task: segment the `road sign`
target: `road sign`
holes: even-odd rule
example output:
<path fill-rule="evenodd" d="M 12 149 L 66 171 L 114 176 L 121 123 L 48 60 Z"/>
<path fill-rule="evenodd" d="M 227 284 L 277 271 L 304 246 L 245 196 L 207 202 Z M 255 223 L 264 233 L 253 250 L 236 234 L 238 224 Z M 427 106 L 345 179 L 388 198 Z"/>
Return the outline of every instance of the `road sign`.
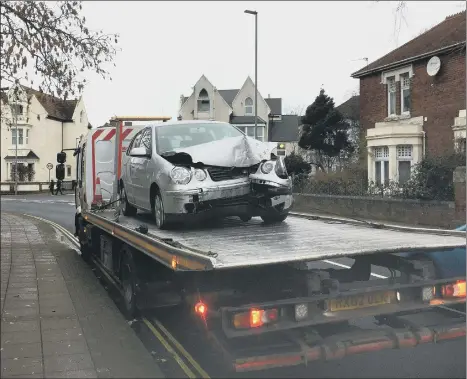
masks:
<path fill-rule="evenodd" d="M 46 167 L 48 170 L 52 170 L 53 168 L 53 164 L 51 163 L 47 163 Z"/>

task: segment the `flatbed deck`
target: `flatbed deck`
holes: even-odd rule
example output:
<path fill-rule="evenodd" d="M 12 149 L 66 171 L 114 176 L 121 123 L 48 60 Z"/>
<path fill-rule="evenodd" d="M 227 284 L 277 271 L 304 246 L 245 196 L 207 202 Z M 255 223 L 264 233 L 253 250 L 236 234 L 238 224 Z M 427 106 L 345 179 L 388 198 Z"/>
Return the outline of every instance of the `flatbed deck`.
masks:
<path fill-rule="evenodd" d="M 120 216 L 118 223 L 112 222 L 113 211 L 102 211 L 95 213 L 87 213 L 90 219 L 106 225 L 106 229 L 118 237 L 130 233 L 133 238 L 141 238 L 157 247 L 155 252 L 151 250 L 151 255 L 158 254 L 164 247 L 170 247 L 170 256 L 162 259 L 167 266 L 171 264 L 171 257 L 179 255 L 181 259 L 179 268 L 205 270 L 243 267 L 247 266 L 273 264 L 298 261 L 307 261 L 328 259 L 365 254 L 454 248 L 466 246 L 465 233 L 417 229 L 404 231 L 381 227 L 375 228 L 370 225 L 318 219 L 316 220 L 290 216 L 282 224 L 266 225 L 257 217 L 246 223 L 236 218 L 226 219 L 205 227 L 183 228 L 172 230 L 158 230 L 149 214 L 139 214 L 135 217 Z M 148 231 L 145 235 L 135 231 L 143 224 L 147 226 Z M 198 267 L 188 264 L 183 265 L 184 258 L 197 262 Z"/>

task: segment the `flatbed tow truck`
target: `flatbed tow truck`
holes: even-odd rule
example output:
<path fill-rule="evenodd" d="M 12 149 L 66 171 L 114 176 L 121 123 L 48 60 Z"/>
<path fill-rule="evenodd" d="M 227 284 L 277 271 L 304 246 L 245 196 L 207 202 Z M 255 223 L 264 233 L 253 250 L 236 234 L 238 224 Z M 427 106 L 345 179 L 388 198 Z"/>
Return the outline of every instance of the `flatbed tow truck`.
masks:
<path fill-rule="evenodd" d="M 465 307 L 466 285 L 466 232 L 392 226 L 359 221 L 313 216 L 296 213 L 280 224 L 267 225 L 255 219 L 245 223 L 233 218 L 216 223 L 187 229 L 158 230 L 149 214 L 137 214 L 134 218 L 120 215 L 118 192 L 122 149 L 128 145 L 131 127 L 122 125 L 126 121 L 163 121 L 169 118 L 151 117 L 113 117 L 111 127 L 89 131 L 76 150 L 78 186 L 76 192 L 77 226 L 83 260 L 93 260 L 120 289 L 128 316 L 145 309 L 171 307 L 171 311 L 189 314 L 193 322 L 183 328 L 198 327 L 226 360 L 228 367 L 237 372 L 306 364 L 319 359 L 329 360 L 353 354 L 396 348 L 413 347 L 421 344 L 463 337 L 466 333 L 465 313 L 455 307 Z M 112 196 L 95 205 L 92 200 L 99 190 L 96 179 L 104 170 L 107 174 L 106 185 L 112 188 Z M 109 160 L 99 158 L 103 147 L 95 147 L 99 139 L 96 135 L 113 135 L 106 140 L 114 150 L 113 171 L 109 173 Z M 356 328 L 354 322 L 366 318 L 376 319 L 377 328 Z M 435 322 L 411 321 L 423 314 L 436 314 Z M 324 261 L 346 259 L 338 268 L 329 268 Z M 384 270 L 385 275 L 373 274 L 373 269 Z"/>

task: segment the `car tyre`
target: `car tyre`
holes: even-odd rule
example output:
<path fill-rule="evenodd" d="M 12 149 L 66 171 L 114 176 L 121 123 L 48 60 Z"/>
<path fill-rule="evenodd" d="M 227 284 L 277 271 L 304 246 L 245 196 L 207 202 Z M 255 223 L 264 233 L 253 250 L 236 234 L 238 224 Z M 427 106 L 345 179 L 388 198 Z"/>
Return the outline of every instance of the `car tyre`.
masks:
<path fill-rule="evenodd" d="M 135 216 L 137 212 L 137 209 L 131 205 L 128 201 L 127 195 L 124 187 L 122 185 L 120 197 L 122 202 L 122 212 L 124 216 Z"/>
<path fill-rule="evenodd" d="M 166 229 L 168 225 L 167 218 L 166 214 L 164 210 L 164 206 L 163 202 L 162 197 L 159 190 L 158 189 L 154 196 L 154 199 L 152 203 L 152 209 L 153 217 L 156 223 L 156 226 L 160 229 Z"/>
<path fill-rule="evenodd" d="M 271 212 L 261 216 L 262 219 L 264 223 L 269 224 L 280 223 L 284 221 L 288 216 L 288 213 L 279 213 L 276 211 L 272 211 L 274 212 Z"/>

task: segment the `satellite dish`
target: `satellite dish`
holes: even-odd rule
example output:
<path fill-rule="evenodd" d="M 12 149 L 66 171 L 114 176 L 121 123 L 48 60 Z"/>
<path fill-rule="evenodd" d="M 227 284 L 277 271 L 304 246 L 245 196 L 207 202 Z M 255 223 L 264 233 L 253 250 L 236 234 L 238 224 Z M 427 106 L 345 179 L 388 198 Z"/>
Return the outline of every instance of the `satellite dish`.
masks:
<path fill-rule="evenodd" d="M 428 61 L 427 66 L 427 72 L 429 76 L 433 76 L 437 75 L 439 71 L 441 66 L 441 62 L 439 58 L 440 57 L 434 56 Z"/>

